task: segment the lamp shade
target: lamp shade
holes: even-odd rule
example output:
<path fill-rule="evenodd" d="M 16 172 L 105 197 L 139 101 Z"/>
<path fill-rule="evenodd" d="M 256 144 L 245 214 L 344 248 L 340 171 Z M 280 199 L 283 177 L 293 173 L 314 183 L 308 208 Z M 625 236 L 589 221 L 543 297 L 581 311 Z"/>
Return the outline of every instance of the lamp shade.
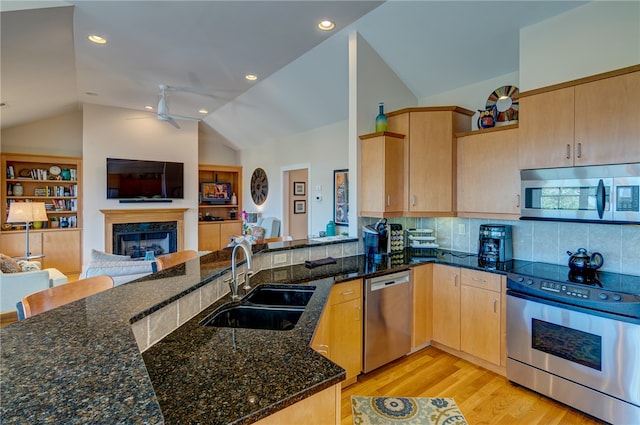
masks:
<path fill-rule="evenodd" d="M 9 223 L 28 223 L 40 221 L 47 221 L 48 219 L 44 202 L 12 202 L 10 205 L 7 221 Z"/>

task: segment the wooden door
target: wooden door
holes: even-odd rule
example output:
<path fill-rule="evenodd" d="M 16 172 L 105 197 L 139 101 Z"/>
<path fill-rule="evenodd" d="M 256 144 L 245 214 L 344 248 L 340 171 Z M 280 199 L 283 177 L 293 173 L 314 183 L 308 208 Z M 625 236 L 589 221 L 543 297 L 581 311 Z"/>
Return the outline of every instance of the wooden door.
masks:
<path fill-rule="evenodd" d="M 198 226 L 198 249 L 204 251 L 216 251 L 220 249 L 220 225 L 217 223 L 200 223 Z"/>
<path fill-rule="evenodd" d="M 527 96 L 520 99 L 519 104 L 520 109 L 519 116 L 519 163 L 520 169 L 528 169 L 562 167 L 573 166 L 574 156 L 574 86 L 563 89 Z"/>
<path fill-rule="evenodd" d="M 409 212 L 451 212 L 455 209 L 454 200 L 454 159 L 454 144 L 452 124 L 452 112 L 446 111 L 431 111 L 427 112 L 410 112 L 409 151 L 409 177 L 408 208 Z"/>
<path fill-rule="evenodd" d="M 310 346 L 316 351 L 325 357 L 331 359 L 330 346 L 330 330 L 331 308 L 327 304 L 319 320 Z"/>
<path fill-rule="evenodd" d="M 388 215 L 401 215 L 403 209 L 404 177 L 404 137 L 400 135 L 392 135 L 387 134 L 370 137 L 361 136 L 361 170 L 362 184 L 360 213 L 365 216 L 380 217 Z"/>
<path fill-rule="evenodd" d="M 460 350 L 460 275 L 459 268 L 435 264 L 433 267 L 433 301 L 432 305 L 433 319 L 433 340 L 456 350 Z"/>
<path fill-rule="evenodd" d="M 56 268 L 64 273 L 80 273 L 81 269 L 81 243 L 80 230 L 65 230 L 42 232 L 42 249 L 46 256 L 43 259 L 43 267 L 51 267 Z"/>
<path fill-rule="evenodd" d="M 331 306 L 330 352 L 330 359 L 345 369 L 347 373 L 346 379 L 349 380 L 356 377 L 360 373 L 362 369 L 363 337 L 362 314 L 362 299 L 358 298 L 345 302 L 336 304 Z"/>
<path fill-rule="evenodd" d="M 458 138 L 458 211 L 460 216 L 473 216 L 480 213 L 484 218 L 488 214 L 504 214 L 510 216 L 504 218 L 517 218 L 520 214 L 520 175 L 518 163 L 518 128 L 475 134 Z"/>
<path fill-rule="evenodd" d="M 412 268 L 413 278 L 413 314 L 411 340 L 411 345 L 412 351 L 429 343 L 432 338 L 432 293 L 433 287 L 432 274 L 433 264 L 426 264 Z"/>
<path fill-rule="evenodd" d="M 461 350 L 497 365 L 501 364 L 501 293 L 465 285 L 461 285 L 461 315 L 460 330 Z"/>
<path fill-rule="evenodd" d="M 635 72 L 579 85 L 575 87 L 575 136 L 576 150 L 575 165 L 584 165 L 640 162 L 640 72 Z"/>

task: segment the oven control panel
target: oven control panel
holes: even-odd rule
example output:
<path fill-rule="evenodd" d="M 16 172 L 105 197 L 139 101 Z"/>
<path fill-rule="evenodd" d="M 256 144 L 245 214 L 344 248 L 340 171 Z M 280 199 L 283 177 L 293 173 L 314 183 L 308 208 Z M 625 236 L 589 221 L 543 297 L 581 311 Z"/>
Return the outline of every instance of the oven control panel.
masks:
<path fill-rule="evenodd" d="M 567 296 L 585 299 L 590 299 L 590 289 L 580 288 L 556 282 L 552 282 L 543 280 L 540 283 L 540 288 L 543 290 L 559 293 L 561 293 Z"/>

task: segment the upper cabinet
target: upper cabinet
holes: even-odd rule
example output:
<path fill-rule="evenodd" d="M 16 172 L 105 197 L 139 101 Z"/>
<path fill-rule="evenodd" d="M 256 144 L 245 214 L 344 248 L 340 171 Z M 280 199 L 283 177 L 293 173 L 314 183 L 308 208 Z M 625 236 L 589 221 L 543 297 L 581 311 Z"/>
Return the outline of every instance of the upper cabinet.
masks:
<path fill-rule="evenodd" d="M 519 164 L 521 169 L 546 168 L 640 162 L 640 66 L 633 67 L 548 88 L 521 94 L 519 130 L 520 137 Z"/>
<path fill-rule="evenodd" d="M 518 219 L 520 214 L 520 171 L 518 165 L 518 129 L 517 124 L 485 130 L 459 134 L 457 139 L 458 147 L 457 165 L 458 171 L 458 193 L 457 198 L 458 216 L 467 217 L 507 219 Z"/>
<path fill-rule="evenodd" d="M 470 131 L 472 111 L 452 106 L 453 107 L 431 107 L 409 108 L 387 114 L 390 131 L 408 135 L 405 149 L 405 167 L 407 171 L 405 182 L 405 216 L 445 216 L 454 214 L 456 206 L 456 155 L 455 132 Z"/>

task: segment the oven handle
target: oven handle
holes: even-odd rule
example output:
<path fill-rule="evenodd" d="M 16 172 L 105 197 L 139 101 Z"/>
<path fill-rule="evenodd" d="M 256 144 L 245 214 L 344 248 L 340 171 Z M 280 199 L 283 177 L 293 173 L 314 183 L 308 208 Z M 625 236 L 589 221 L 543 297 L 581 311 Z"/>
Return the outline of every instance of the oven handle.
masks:
<path fill-rule="evenodd" d="M 604 184 L 603 179 L 600 179 L 597 188 L 596 192 L 596 196 L 597 210 L 599 218 L 602 219 L 603 217 L 605 207 L 606 197 L 605 188 Z"/>

